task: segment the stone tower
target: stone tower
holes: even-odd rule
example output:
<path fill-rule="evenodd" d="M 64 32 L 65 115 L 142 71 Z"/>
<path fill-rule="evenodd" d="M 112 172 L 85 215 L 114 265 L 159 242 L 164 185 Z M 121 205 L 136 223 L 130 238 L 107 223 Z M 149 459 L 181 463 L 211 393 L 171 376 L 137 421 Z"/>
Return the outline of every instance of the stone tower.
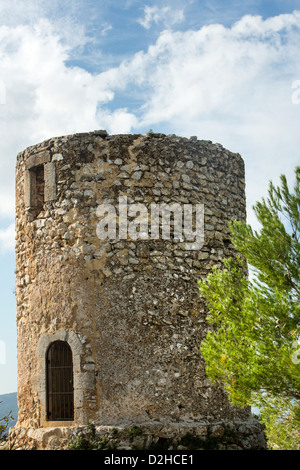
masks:
<path fill-rule="evenodd" d="M 231 407 L 222 391 L 211 384 L 205 375 L 205 364 L 198 351 L 207 331 L 206 308 L 198 292 L 197 280 L 206 276 L 213 265 L 232 253 L 227 222 L 233 219 L 245 220 L 244 165 L 241 157 L 212 142 L 161 134 L 133 135 L 108 135 L 104 130 L 55 138 L 28 148 L 18 155 L 16 174 L 16 250 L 19 417 L 10 435 L 16 440 L 38 448 L 63 447 L 70 438 L 85 430 L 88 423 L 93 423 L 97 433 L 117 448 L 150 447 L 165 438 L 175 449 L 187 433 L 198 439 L 198 448 L 205 448 L 214 438 L 223 449 L 236 446 L 235 441 L 224 440 L 226 426 L 239 435 L 239 448 L 255 448 L 264 446 L 260 425 L 251 418 L 249 409 L 238 410 Z"/>

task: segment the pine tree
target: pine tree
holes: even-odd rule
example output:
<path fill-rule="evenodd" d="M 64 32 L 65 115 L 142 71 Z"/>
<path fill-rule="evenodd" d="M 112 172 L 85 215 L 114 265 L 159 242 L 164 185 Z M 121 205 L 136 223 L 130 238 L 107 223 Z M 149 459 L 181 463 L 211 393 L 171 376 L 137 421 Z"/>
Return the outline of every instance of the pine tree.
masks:
<path fill-rule="evenodd" d="M 300 238 L 300 166 L 295 171 L 296 180 L 293 193 L 289 190 L 286 177 L 281 175 L 281 185 L 277 188 L 270 181 L 268 198 L 256 203 L 253 209 L 261 227 L 259 231 L 255 231 L 247 223 L 235 221 L 230 224 L 231 239 L 234 247 L 240 255 L 224 260 L 222 268 L 214 267 L 205 281 L 199 281 L 200 292 L 206 301 L 209 309 L 208 322 L 211 326 L 201 346 L 201 351 L 206 363 L 207 374 L 213 382 L 222 384 L 232 404 L 236 406 L 245 406 L 250 405 L 258 407 L 265 425 L 270 448 L 300 449 Z"/>

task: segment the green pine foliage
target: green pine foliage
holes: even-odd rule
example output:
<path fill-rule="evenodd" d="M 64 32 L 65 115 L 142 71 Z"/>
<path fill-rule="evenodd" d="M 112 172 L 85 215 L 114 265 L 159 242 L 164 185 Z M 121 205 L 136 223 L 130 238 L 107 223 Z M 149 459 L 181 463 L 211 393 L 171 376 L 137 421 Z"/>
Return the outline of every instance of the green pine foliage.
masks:
<path fill-rule="evenodd" d="M 7 441 L 7 434 L 9 426 L 9 422 L 13 419 L 11 412 L 8 413 L 8 414 L 3 417 L 0 417 L 0 444 L 2 444 Z"/>
<path fill-rule="evenodd" d="M 270 182 L 268 198 L 256 203 L 254 210 L 261 227 L 259 232 L 255 231 L 247 223 L 235 221 L 230 224 L 231 239 L 234 246 L 241 256 L 224 260 L 222 269 L 215 267 L 205 281 L 199 281 L 200 291 L 207 303 L 209 310 L 208 321 L 211 327 L 201 346 L 201 351 L 206 363 L 207 376 L 215 383 L 222 384 L 232 404 L 238 406 L 254 405 L 260 409 L 261 417 L 266 426 L 266 431 L 270 449 L 300 449 L 300 238 L 300 166 L 295 171 L 296 180 L 293 192 L 290 192 L 285 175 L 281 175 L 281 187 L 276 187 Z"/>

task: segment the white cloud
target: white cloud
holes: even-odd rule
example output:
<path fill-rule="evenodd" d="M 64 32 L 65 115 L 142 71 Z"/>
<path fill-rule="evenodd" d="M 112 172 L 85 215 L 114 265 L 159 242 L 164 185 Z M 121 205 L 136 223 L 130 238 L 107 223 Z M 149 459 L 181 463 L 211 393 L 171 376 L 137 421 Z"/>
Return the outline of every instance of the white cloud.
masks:
<path fill-rule="evenodd" d="M 114 92 L 109 84 L 105 84 L 99 75 L 94 75 L 79 67 L 68 67 L 66 64 L 72 53 L 72 47 L 54 29 L 48 20 L 43 19 L 32 25 L 0 26 L 0 76 L 1 90 L 0 123 L 0 216 L 14 216 L 14 172 L 17 153 L 28 146 L 53 136 L 93 130 L 106 127 L 109 132 L 129 132 L 136 120 L 132 114 L 123 109 L 110 112 L 101 108 L 114 98 Z"/>
<path fill-rule="evenodd" d="M 107 23 L 104 23 L 100 26 L 102 27 L 101 31 L 101 35 L 104 36 L 108 33 L 107 32 L 113 29 L 112 25 Z"/>
<path fill-rule="evenodd" d="M 300 159 L 296 151 L 300 144 L 298 127 L 300 107 L 292 103 L 292 83 L 300 79 L 300 11 L 264 20 L 260 17 L 246 16 L 229 28 L 219 24 L 205 26 L 198 30 L 181 32 L 163 31 L 147 51 L 140 51 L 116 67 L 99 74 L 92 74 L 82 68 L 66 66 L 75 46 L 87 44 L 84 33 L 68 44 L 68 35 L 62 35 L 47 19 L 35 21 L 29 24 L 0 26 L 0 81 L 5 87 L 5 104 L 0 104 L 0 216 L 14 216 L 14 171 L 16 154 L 27 146 L 54 136 L 103 128 L 112 133 L 123 133 L 151 128 L 158 131 L 207 139 L 219 142 L 231 150 L 241 153 L 246 162 L 248 204 L 252 204 L 265 190 L 269 180 L 283 173 L 292 175 L 294 166 Z M 170 10 L 149 7 L 145 10 L 144 27 L 158 21 L 171 22 Z M 131 109 L 130 104 L 111 110 L 110 105 L 119 93 L 127 95 L 129 91 L 143 103 L 139 109 Z"/>
<path fill-rule="evenodd" d="M 84 0 L 64 0 L 62 3 L 61 0 L 28 0 L 24 1 L 16 0 L 0 0 L 0 25 L 4 25 L 10 27 L 15 27 L 21 25 L 25 25 L 34 27 L 41 19 L 46 19 L 51 23 L 53 31 L 60 36 L 60 39 L 65 42 L 71 47 L 75 48 L 82 45 L 84 42 L 88 41 L 82 21 L 77 21 L 78 16 L 81 20 L 87 9 Z"/>
<path fill-rule="evenodd" d="M 15 244 L 15 228 L 14 224 L 10 224 L 8 228 L 4 229 L 0 229 L 0 251 L 9 251 L 14 250 Z"/>
<path fill-rule="evenodd" d="M 139 111 L 140 125 L 145 128 L 164 129 L 182 135 L 198 135 L 198 138 L 216 141 L 233 151 L 241 153 L 246 162 L 246 172 L 248 208 L 266 192 L 270 178 L 275 182 L 282 172 L 292 179 L 295 165 L 300 163 L 298 149 L 300 144 L 299 123 L 300 107 L 292 103 L 292 85 L 300 76 L 300 11 L 283 15 L 265 20 L 258 16 L 246 16 L 229 28 L 219 24 L 205 26 L 198 30 L 181 32 L 163 31 L 156 42 L 144 53 L 139 53 L 118 68 L 107 72 L 106 79 L 114 90 L 135 84 L 144 94 L 144 102 Z M 249 210 L 249 220 L 253 223 L 253 216 Z"/>
<path fill-rule="evenodd" d="M 99 119 L 103 124 L 103 128 L 109 129 L 111 134 L 124 133 L 130 133 L 131 129 L 138 125 L 138 121 L 135 115 L 128 112 L 127 108 L 122 109 L 118 109 L 113 112 L 106 112 L 100 108 L 99 115 L 100 113 Z"/>
<path fill-rule="evenodd" d="M 146 5 L 144 8 L 144 18 L 138 19 L 138 23 L 140 23 L 145 29 L 149 29 L 154 22 L 157 26 L 160 22 L 161 23 L 168 28 L 174 25 L 183 21 L 184 19 L 184 15 L 183 10 L 175 10 L 170 7 L 164 7 L 160 8 L 156 6 L 151 7 Z"/>

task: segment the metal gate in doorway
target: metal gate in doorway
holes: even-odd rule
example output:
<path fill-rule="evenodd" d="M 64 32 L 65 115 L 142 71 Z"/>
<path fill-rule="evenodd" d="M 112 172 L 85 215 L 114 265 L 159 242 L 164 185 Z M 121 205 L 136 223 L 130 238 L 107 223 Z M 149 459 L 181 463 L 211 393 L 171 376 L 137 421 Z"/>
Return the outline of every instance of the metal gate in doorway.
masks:
<path fill-rule="evenodd" d="M 51 421 L 69 421 L 74 419 L 74 400 L 73 377 L 73 362 L 71 349 L 67 342 L 63 341 L 55 341 L 48 348 L 46 359 L 47 383 L 47 419 Z"/>

